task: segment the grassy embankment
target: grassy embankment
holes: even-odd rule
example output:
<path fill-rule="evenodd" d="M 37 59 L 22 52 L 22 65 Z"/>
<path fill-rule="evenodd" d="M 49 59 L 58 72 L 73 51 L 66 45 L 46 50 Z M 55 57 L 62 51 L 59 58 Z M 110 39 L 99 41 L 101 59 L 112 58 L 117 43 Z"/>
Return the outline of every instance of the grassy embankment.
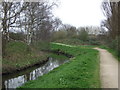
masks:
<path fill-rule="evenodd" d="M 108 50 L 109 52 L 113 54 L 113 56 L 115 56 L 120 62 L 120 55 L 118 51 L 110 48 L 105 45 L 101 45 L 99 41 L 90 40 L 86 41 L 84 41 L 77 39 L 60 39 L 62 40 L 57 40 L 54 42 L 65 43 L 63 44 L 77 45 L 89 45 L 86 47 L 93 47 L 91 48 L 96 47 L 97 47 Z"/>
<path fill-rule="evenodd" d="M 57 40 L 54 42 L 61 43 L 72 45 L 95 45 L 93 46 L 97 45 L 96 46 L 100 44 L 100 42 L 95 40 L 89 40 L 85 41 L 75 38 L 71 38 L 67 39 L 63 39 Z"/>
<path fill-rule="evenodd" d="M 42 62 L 44 59 L 45 61 L 48 55 L 45 53 L 38 50 L 38 52 L 36 49 L 32 48 L 25 43 L 21 42 L 16 42 L 18 41 L 14 42 L 16 41 L 13 41 L 9 42 L 6 46 L 5 52 L 6 52 L 4 57 L 2 61 L 2 73 L 6 73 L 21 69 L 25 68 L 26 67 L 34 65 L 34 64 Z"/>
<path fill-rule="evenodd" d="M 51 46 L 52 50 L 56 50 L 60 49 L 60 50 L 70 54 L 74 56 L 74 58 L 70 59 L 70 62 L 66 63 L 55 69 L 49 73 L 44 75 L 40 77 L 36 80 L 30 81 L 21 87 L 19 88 L 100 88 L 99 68 L 99 58 L 98 51 L 96 50 L 94 50 L 88 47 L 83 47 L 77 46 L 73 47 L 62 45 L 55 44 L 51 44 Z"/>
<path fill-rule="evenodd" d="M 38 63 L 42 63 L 43 61 L 47 60 L 47 57 L 52 57 L 58 59 L 69 59 L 66 56 L 60 55 L 59 56 L 55 54 L 51 53 L 47 53 L 42 51 L 41 50 L 45 48 L 47 49 L 49 48 L 47 44 L 45 43 L 37 43 L 37 44 L 32 46 L 28 46 L 26 43 L 20 42 L 19 42 L 12 41 L 8 43 L 5 50 L 6 53 L 4 54 L 6 54 L 3 59 L 2 62 L 2 73 L 12 73 L 13 71 L 20 70 L 24 68 L 26 68 L 30 66 L 32 66 Z"/>

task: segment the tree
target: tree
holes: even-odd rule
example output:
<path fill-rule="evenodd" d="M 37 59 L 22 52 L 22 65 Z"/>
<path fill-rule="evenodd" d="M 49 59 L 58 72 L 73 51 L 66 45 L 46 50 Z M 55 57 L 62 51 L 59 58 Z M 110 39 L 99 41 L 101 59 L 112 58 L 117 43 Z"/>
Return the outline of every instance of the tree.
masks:
<path fill-rule="evenodd" d="M 57 40 L 64 39 L 67 37 L 67 32 L 64 30 L 57 30 L 59 31 L 54 31 L 53 34 L 52 39 L 53 41 Z"/>
<path fill-rule="evenodd" d="M 54 18 L 53 23 L 54 31 L 58 30 L 58 27 L 59 29 L 61 25 L 62 27 L 62 21 L 58 18 Z"/>
<path fill-rule="evenodd" d="M 63 25 L 65 30 L 66 30 L 68 39 L 69 38 L 73 38 L 76 37 L 77 33 L 76 27 L 73 26 L 68 24 L 65 24 Z"/>
<path fill-rule="evenodd" d="M 24 1 L 18 2 L 7 2 L 3 1 L 5 2 L 0 3 L 0 12 L 1 10 L 0 18 L 2 25 L 0 28 L 2 33 L 3 45 L 2 49 L 4 53 L 4 51 L 5 47 L 7 43 L 7 42 L 16 37 L 20 37 L 25 36 L 19 40 L 21 40 L 25 42 L 29 45 L 31 45 L 33 43 L 41 41 L 50 41 L 50 35 L 54 27 L 54 23 L 52 11 L 53 7 L 57 4 L 54 3 L 50 4 L 46 1 L 34 2 L 22 2 Z M 61 20 L 56 20 L 57 22 Z M 22 32 L 22 34 L 18 33 L 21 32 Z M 57 23 L 56 26 L 57 28 Z M 16 35 L 15 33 L 16 31 Z M 12 32 L 14 33 L 11 33 Z"/>
<path fill-rule="evenodd" d="M 22 11 L 26 8 L 27 4 L 25 3 L 21 4 L 20 2 L 2 2 L 1 5 L 1 12 L 2 16 L 1 14 L 2 22 L 2 26 L 3 32 L 2 30 L 3 36 L 3 38 L 7 41 L 8 40 L 9 42 L 9 34 L 10 26 L 11 28 L 13 24 L 15 24 L 18 17 Z"/>
<path fill-rule="evenodd" d="M 85 28 L 81 28 L 81 30 L 80 30 L 78 35 L 79 39 L 84 41 L 88 40 L 88 33 L 89 32 L 85 31 Z"/>
<path fill-rule="evenodd" d="M 119 57 L 120 55 L 120 44 L 119 46 L 120 38 L 119 40 L 120 36 L 120 1 L 116 2 L 109 2 L 111 1 L 107 2 L 104 1 L 102 4 L 102 6 L 103 12 L 106 17 L 106 20 L 103 21 L 101 25 L 101 27 L 106 27 L 108 29 L 109 43 L 108 42 L 109 46 L 108 44 L 109 47 L 117 50 L 118 52 Z"/>
<path fill-rule="evenodd" d="M 109 37 L 112 39 L 114 39 L 118 36 L 120 36 L 120 22 L 119 24 L 120 20 L 120 13 L 119 15 L 120 11 L 119 8 L 120 10 L 120 4 L 119 6 L 120 2 L 105 2 L 105 0 L 102 4 L 102 7 L 104 15 L 106 16 L 106 20 L 102 21 L 101 27 L 102 25 L 102 27 L 106 27 L 108 29 L 109 33 Z"/>
<path fill-rule="evenodd" d="M 4 51 L 6 44 L 10 39 L 9 37 L 9 33 L 11 28 L 11 26 L 15 24 L 17 19 L 20 14 L 26 7 L 27 6 L 26 3 L 22 3 L 22 4 L 19 2 L 2 2 L 1 4 L 0 2 L 0 6 L 1 8 L 0 9 L 1 13 L 0 11 L 1 15 L 0 16 L 2 25 L 1 29 L 2 35 L 2 40 L 3 40 L 2 44 L 2 48 L 3 56 L 5 53 L 5 51 Z"/>

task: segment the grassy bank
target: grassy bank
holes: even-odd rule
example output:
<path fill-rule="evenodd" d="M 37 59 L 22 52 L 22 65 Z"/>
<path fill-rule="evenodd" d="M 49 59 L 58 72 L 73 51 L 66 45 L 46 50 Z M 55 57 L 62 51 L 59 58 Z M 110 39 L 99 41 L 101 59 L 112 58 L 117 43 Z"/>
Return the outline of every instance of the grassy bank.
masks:
<path fill-rule="evenodd" d="M 74 58 L 69 60 L 71 61 L 67 63 L 66 63 L 55 69 L 49 73 L 44 75 L 36 80 L 32 81 L 30 81 L 21 87 L 19 88 L 100 88 L 99 68 L 99 60 L 98 51 L 90 48 L 85 48 L 78 46 L 75 47 L 55 44 L 51 44 L 51 48 L 52 50 L 56 50 L 60 49 L 60 50 L 70 54 L 74 56 Z"/>
<path fill-rule="evenodd" d="M 92 39 L 85 41 L 75 38 L 65 38 L 67 39 L 62 39 L 54 41 L 54 42 L 67 44 L 72 45 L 99 45 L 100 44 L 99 41 L 93 40 Z"/>
<path fill-rule="evenodd" d="M 49 53 L 49 57 L 53 57 L 52 58 L 61 60 L 65 59 L 69 59 L 67 56 L 55 54 L 53 53 Z"/>
<path fill-rule="evenodd" d="M 18 70 L 24 68 L 35 64 L 39 62 L 42 62 L 44 59 L 45 61 L 48 55 L 46 53 L 39 51 L 38 51 L 33 48 L 32 48 L 25 43 L 21 42 L 16 42 L 18 41 L 14 42 L 12 41 L 8 43 L 6 47 L 5 52 L 6 52 L 4 58 L 3 56 L 2 65 L 2 70 L 3 72 L 1 73 L 6 73 L 14 71 L 18 69 Z"/>

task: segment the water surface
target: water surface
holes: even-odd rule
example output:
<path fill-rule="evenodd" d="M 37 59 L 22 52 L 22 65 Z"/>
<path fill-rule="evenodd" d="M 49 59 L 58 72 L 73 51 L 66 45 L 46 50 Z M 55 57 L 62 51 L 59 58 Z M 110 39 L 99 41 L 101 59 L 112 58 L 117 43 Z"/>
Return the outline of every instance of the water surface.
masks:
<path fill-rule="evenodd" d="M 61 60 L 50 58 L 49 59 L 45 64 L 41 65 L 34 66 L 22 71 L 19 71 L 19 72 L 7 75 L 3 75 L 2 77 L 3 81 L 2 83 L 2 87 L 7 90 L 11 88 L 16 88 L 23 85 L 24 84 L 30 80 L 34 80 L 38 78 L 38 77 L 43 75 L 47 73 L 57 67 L 60 66 L 60 65 L 65 63 L 69 61 L 70 60 Z"/>

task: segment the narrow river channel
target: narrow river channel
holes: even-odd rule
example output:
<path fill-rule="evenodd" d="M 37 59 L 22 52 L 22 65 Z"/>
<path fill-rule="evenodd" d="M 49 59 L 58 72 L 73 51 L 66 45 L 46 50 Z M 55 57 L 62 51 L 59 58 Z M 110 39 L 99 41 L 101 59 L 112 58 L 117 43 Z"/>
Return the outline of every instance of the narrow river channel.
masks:
<path fill-rule="evenodd" d="M 25 70 L 13 73 L 14 74 L 4 75 L 2 77 L 2 88 L 6 90 L 8 90 L 12 88 L 12 89 L 15 88 L 16 88 L 23 85 L 27 82 L 31 80 L 34 80 L 38 78 L 38 77 L 43 75 L 49 72 L 55 68 L 61 65 L 62 64 L 63 64 L 69 61 L 70 60 L 60 60 L 62 59 L 58 60 L 60 59 L 49 58 L 49 60 L 44 64 L 31 67 Z"/>

